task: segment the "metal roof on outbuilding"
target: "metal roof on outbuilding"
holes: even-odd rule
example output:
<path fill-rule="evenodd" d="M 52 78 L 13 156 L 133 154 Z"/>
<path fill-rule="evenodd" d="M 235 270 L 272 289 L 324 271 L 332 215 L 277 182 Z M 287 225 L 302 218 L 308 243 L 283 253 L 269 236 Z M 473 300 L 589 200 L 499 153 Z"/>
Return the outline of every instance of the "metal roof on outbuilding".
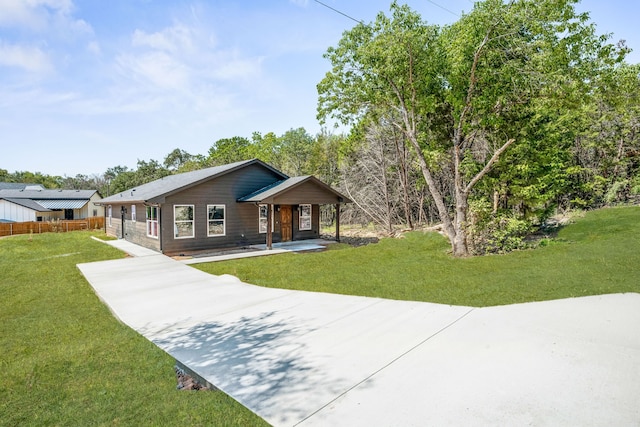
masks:
<path fill-rule="evenodd" d="M 79 209 L 85 206 L 89 201 L 85 199 L 78 200 L 68 199 L 59 199 L 57 200 L 33 200 L 38 204 L 48 209 Z"/>
<path fill-rule="evenodd" d="M 14 204 L 25 207 L 32 210 L 40 212 L 49 212 L 50 210 L 33 200 L 29 199 L 18 199 L 12 198 L 0 197 L 2 199 Z"/>
<path fill-rule="evenodd" d="M 64 199 L 69 200 L 77 200 L 81 199 L 87 201 L 98 191 L 94 190 L 65 190 L 43 189 L 39 190 L 29 189 L 20 190 L 14 189 L 4 189 L 0 191 L 0 198 L 26 199 L 39 200 L 60 200 Z"/>

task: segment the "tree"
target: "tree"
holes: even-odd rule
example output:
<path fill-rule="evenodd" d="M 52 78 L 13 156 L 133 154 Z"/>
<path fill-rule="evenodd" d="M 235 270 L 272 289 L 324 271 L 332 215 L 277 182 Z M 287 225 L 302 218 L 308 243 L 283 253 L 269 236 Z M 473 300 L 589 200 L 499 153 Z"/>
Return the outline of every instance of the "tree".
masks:
<path fill-rule="evenodd" d="M 214 166 L 232 163 L 252 158 L 251 155 L 251 142 L 246 138 L 237 136 L 230 138 L 224 138 L 215 142 L 209 150 L 209 154 L 206 161 L 209 166 Z"/>
<path fill-rule="evenodd" d="M 344 123 L 354 123 L 366 116 L 382 117 L 400 131 L 413 150 L 455 256 L 468 256 L 468 227 L 469 201 L 479 184 L 513 144 L 528 144 L 537 135 L 531 131 L 530 120 L 542 106 L 554 104 L 563 97 L 576 101 L 586 92 L 590 74 L 605 66 L 613 49 L 596 36 L 586 14 L 578 15 L 572 6 L 578 0 L 515 0 L 505 3 L 500 0 L 488 0 L 475 3 L 473 11 L 451 26 L 443 28 L 427 24 L 408 7 L 391 3 L 391 18 L 380 13 L 372 24 L 360 24 L 344 34 L 337 47 L 329 49 L 325 55 L 332 63 L 332 69 L 318 85 L 320 120 L 332 117 Z M 450 182 L 443 186 L 438 177 L 449 176 Z"/>

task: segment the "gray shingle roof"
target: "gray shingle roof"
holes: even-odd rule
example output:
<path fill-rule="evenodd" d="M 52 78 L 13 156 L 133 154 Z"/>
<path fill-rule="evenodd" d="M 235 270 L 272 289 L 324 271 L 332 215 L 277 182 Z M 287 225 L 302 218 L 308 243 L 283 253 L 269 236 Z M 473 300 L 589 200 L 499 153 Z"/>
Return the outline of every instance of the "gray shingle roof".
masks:
<path fill-rule="evenodd" d="M 33 190 L 2 189 L 4 190 L 0 190 L 0 198 L 26 199 L 41 200 L 58 200 L 62 199 L 73 200 L 81 200 L 79 199 L 89 200 L 96 192 L 96 190 L 55 190 L 49 189 Z"/>
<path fill-rule="evenodd" d="M 269 204 L 274 198 L 282 195 L 288 191 L 302 184 L 309 182 L 324 189 L 329 194 L 333 194 L 341 200 L 341 203 L 350 203 L 350 200 L 323 182 L 313 176 L 308 175 L 289 178 L 275 183 L 239 199 L 238 202 L 246 202 L 261 203 L 267 201 Z"/>
<path fill-rule="evenodd" d="M 34 188 L 38 187 L 42 189 L 44 189 L 43 185 L 37 184 L 13 183 L 5 182 L 0 182 L 0 190 L 10 189 L 13 190 L 22 190 L 28 187 Z"/>
<path fill-rule="evenodd" d="M 272 197 L 289 189 L 310 178 L 310 176 L 299 176 L 280 181 L 277 182 L 239 199 L 238 202 L 260 202 Z"/>
<path fill-rule="evenodd" d="M 168 195 L 232 171 L 238 169 L 257 163 L 266 167 L 285 178 L 287 177 L 283 173 L 256 159 L 252 159 L 224 165 L 183 173 L 168 176 L 127 190 L 108 197 L 101 200 L 99 204 L 138 202 L 159 202 Z"/>
<path fill-rule="evenodd" d="M 47 212 L 51 209 L 46 208 L 34 201 L 30 199 L 22 199 L 8 198 L 0 197 L 0 198 L 15 204 L 21 206 L 40 212 Z"/>

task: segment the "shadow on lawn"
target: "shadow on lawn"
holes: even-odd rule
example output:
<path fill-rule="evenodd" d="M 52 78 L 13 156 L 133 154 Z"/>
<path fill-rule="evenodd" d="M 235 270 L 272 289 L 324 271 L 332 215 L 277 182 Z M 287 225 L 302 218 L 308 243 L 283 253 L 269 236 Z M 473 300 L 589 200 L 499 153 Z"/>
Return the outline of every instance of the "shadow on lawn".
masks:
<path fill-rule="evenodd" d="M 208 322 L 186 329 L 174 332 L 167 337 L 154 339 L 154 343 L 211 383 L 271 423 L 293 425 L 326 404 L 327 392 L 333 395 L 341 393 L 346 385 L 345 381 L 328 378 L 306 358 L 306 347 L 297 338 L 311 331 L 301 327 L 291 326 L 294 322 L 276 318 L 272 311 L 252 317 L 244 317 L 228 322 Z"/>

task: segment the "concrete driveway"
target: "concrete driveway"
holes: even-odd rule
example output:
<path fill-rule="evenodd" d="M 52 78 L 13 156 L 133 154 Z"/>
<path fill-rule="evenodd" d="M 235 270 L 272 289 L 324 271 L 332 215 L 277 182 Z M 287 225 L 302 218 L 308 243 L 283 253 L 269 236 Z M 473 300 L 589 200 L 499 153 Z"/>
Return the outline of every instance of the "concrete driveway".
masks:
<path fill-rule="evenodd" d="M 232 276 L 212 276 L 164 256 L 142 250 L 134 258 L 77 265 L 113 314 L 210 382 L 275 426 L 481 426 L 512 425 L 640 426 L 640 294 L 621 294 L 484 308 L 476 308 L 262 288 L 241 282 Z"/>

